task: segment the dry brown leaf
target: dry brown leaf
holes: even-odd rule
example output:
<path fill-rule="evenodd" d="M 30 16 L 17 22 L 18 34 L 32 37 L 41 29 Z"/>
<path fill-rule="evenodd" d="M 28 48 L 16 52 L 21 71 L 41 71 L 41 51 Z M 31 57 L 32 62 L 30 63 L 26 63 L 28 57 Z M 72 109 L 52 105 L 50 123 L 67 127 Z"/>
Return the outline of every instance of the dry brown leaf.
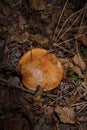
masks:
<path fill-rule="evenodd" d="M 46 26 L 45 29 L 47 34 L 52 35 L 53 32 L 50 26 Z"/>
<path fill-rule="evenodd" d="M 44 110 L 44 114 L 49 117 L 51 117 L 54 111 L 54 108 L 50 106 L 46 106 L 46 108 Z"/>
<path fill-rule="evenodd" d="M 83 75 L 85 75 L 85 81 L 87 85 L 87 72 Z"/>
<path fill-rule="evenodd" d="M 31 8 L 36 11 L 46 10 L 44 9 L 46 8 L 44 0 L 31 0 Z"/>
<path fill-rule="evenodd" d="M 36 35 L 31 35 L 32 40 L 33 40 L 41 44 L 47 44 L 48 43 L 48 39 L 45 37 L 44 37 L 40 34 L 34 34 Z"/>
<path fill-rule="evenodd" d="M 75 55 L 73 59 L 74 63 L 78 66 L 79 66 L 82 71 L 84 71 L 86 69 L 86 65 L 83 59 L 79 53 Z"/>
<path fill-rule="evenodd" d="M 33 99 L 36 101 L 40 101 L 43 91 L 44 90 L 40 87 L 37 88 L 37 93 L 36 91 L 35 95 Z"/>
<path fill-rule="evenodd" d="M 74 124 L 75 122 L 75 113 L 73 108 L 72 107 L 68 107 L 67 105 L 67 107 L 57 106 L 55 109 L 55 111 L 58 115 L 60 119 L 61 122 L 66 123 Z"/>
<path fill-rule="evenodd" d="M 16 41 L 20 43 L 24 43 L 24 42 L 28 41 L 29 35 L 26 31 L 25 33 L 24 33 L 21 35 L 14 35 L 10 37 L 10 41 Z"/>
<path fill-rule="evenodd" d="M 72 62 L 69 58 L 60 58 L 60 60 L 64 68 L 64 74 L 65 76 L 68 70 L 72 70 L 72 69 L 74 66 Z"/>
<path fill-rule="evenodd" d="M 86 82 L 82 82 L 82 86 L 87 90 L 87 83 Z"/>
<path fill-rule="evenodd" d="M 20 15 L 19 18 L 19 27 L 23 30 L 24 29 L 24 25 L 26 25 L 26 21 L 22 15 Z"/>
<path fill-rule="evenodd" d="M 60 58 L 60 60 L 66 70 L 73 67 L 73 64 L 69 58 Z"/>
<path fill-rule="evenodd" d="M 84 75 L 84 82 L 82 82 L 82 86 L 87 90 L 87 71 Z"/>
<path fill-rule="evenodd" d="M 82 35 L 84 36 L 79 37 L 79 39 L 82 43 L 83 45 L 87 47 L 87 35 Z"/>
<path fill-rule="evenodd" d="M 70 69 L 77 74 L 82 77 L 84 77 L 82 73 L 80 68 L 78 66 L 74 66 Z"/>
<path fill-rule="evenodd" d="M 65 69 L 65 73 L 66 72 L 69 70 L 73 71 L 74 72 L 83 78 L 84 78 L 84 75 L 83 75 L 80 67 L 75 65 L 74 64 L 72 60 L 68 58 L 61 58 L 60 60 L 63 65 Z M 85 64 L 84 62 L 84 69 L 86 65 Z"/>

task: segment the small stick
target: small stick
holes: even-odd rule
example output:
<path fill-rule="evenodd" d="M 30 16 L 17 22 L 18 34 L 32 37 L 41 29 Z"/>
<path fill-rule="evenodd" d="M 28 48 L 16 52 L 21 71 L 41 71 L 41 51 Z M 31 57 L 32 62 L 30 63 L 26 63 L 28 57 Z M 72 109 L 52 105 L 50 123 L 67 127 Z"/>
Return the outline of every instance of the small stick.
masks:
<path fill-rule="evenodd" d="M 83 106 L 76 114 L 76 116 L 80 114 L 82 110 L 83 111 L 87 106 L 87 104 Z"/>
<path fill-rule="evenodd" d="M 54 41 L 56 32 L 57 32 L 57 29 L 59 25 L 60 21 L 65 10 L 66 6 L 68 2 L 68 0 L 66 0 L 65 4 L 62 11 L 57 24 L 55 31 L 53 36 L 52 41 Z"/>
<path fill-rule="evenodd" d="M 69 20 L 70 18 L 80 12 L 81 10 L 78 11 L 72 14 L 67 18 L 59 32 L 56 37 L 54 41 L 55 42 L 58 42 L 60 40 L 57 41 L 57 39 L 59 36 L 65 25 Z M 70 29 L 71 29 L 71 28 L 70 27 Z"/>
<path fill-rule="evenodd" d="M 83 12 L 84 10 L 84 8 L 83 8 L 80 14 L 71 25 L 60 37 L 61 40 L 64 36 L 72 27 L 77 21 Z M 57 43 L 59 41 L 58 39 Z"/>
<path fill-rule="evenodd" d="M 13 83 L 9 83 L 8 81 L 4 79 L 0 79 L 0 82 L 3 82 L 7 84 L 7 85 L 12 87 L 15 88 L 21 89 L 23 91 L 28 92 L 32 94 L 35 94 L 35 92 L 29 90 L 18 85 Z"/>

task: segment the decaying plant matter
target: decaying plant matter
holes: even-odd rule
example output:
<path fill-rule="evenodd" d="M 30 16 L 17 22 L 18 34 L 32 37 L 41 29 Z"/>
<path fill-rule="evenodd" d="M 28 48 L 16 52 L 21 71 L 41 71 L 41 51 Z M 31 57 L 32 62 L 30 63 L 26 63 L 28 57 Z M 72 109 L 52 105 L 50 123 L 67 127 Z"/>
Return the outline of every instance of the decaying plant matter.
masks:
<path fill-rule="evenodd" d="M 0 129 L 9 130 L 15 129 L 18 130 L 48 130 L 83 129 L 87 129 L 87 66 L 87 5 L 86 0 L 81 0 L 76 2 L 75 0 L 25 0 L 20 0 L 16 1 L 12 0 L 1 0 L 0 3 L 0 66 L 0 125 Z M 83 2 L 81 5 L 81 1 Z"/>

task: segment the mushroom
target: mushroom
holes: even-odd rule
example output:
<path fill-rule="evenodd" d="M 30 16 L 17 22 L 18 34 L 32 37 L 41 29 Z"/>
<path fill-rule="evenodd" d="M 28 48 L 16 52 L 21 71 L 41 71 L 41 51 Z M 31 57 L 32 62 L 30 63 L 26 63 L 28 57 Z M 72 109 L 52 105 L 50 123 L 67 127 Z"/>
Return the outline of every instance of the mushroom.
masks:
<path fill-rule="evenodd" d="M 18 66 L 20 66 L 20 72 L 22 76 L 23 83 L 25 87 L 31 90 L 36 90 L 37 86 L 39 86 L 45 91 L 51 90 L 57 87 L 60 83 L 62 79 L 63 75 L 63 71 L 64 71 L 59 59 L 59 58 L 54 55 L 55 54 L 50 53 L 45 49 L 37 48 L 35 48 L 31 50 L 24 54 L 22 57 L 19 61 Z"/>

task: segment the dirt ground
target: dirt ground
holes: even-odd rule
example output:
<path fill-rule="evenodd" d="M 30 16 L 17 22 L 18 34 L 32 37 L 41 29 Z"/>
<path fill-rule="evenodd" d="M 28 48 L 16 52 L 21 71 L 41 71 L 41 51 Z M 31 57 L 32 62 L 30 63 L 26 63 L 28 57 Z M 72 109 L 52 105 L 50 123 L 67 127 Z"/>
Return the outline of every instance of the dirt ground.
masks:
<path fill-rule="evenodd" d="M 86 0 L 80 0 L 76 2 L 76 0 L 1 0 L 0 3 L 0 130 L 87 130 L 87 5 Z M 50 91 L 44 92 L 43 93 L 39 87 L 36 91 L 31 91 L 26 88 L 25 87 L 22 82 L 22 76 L 18 73 L 17 68 L 18 62 L 22 55 L 29 50 L 33 48 L 43 48 L 54 54 L 59 57 L 64 69 L 64 73 L 63 78 L 60 84 L 54 89 Z"/>

